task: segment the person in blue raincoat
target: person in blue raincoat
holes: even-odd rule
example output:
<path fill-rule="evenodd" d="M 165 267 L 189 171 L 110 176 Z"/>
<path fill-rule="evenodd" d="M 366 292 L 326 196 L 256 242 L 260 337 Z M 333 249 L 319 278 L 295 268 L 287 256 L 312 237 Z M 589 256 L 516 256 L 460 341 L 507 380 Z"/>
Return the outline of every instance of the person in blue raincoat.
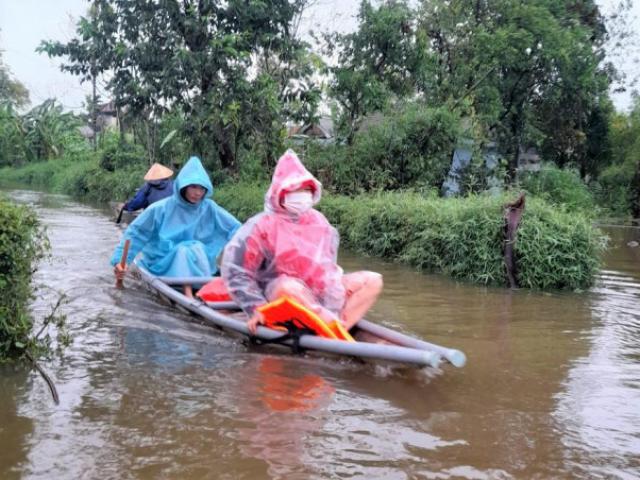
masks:
<path fill-rule="evenodd" d="M 217 259 L 226 244 L 240 226 L 240 222 L 233 216 L 209 198 L 213 193 L 213 186 L 199 159 L 192 156 L 180 171 L 174 183 L 172 196 L 154 203 L 144 210 L 126 230 L 121 241 L 114 251 L 111 260 L 117 278 L 123 278 L 127 269 L 119 266 L 125 240 L 130 238 L 131 242 L 126 262 L 128 264 L 141 252 L 141 264 L 155 275 L 177 277 L 201 276 L 210 277 L 217 272 Z M 192 297 L 192 288 L 187 284 L 184 289 L 185 295 Z"/>

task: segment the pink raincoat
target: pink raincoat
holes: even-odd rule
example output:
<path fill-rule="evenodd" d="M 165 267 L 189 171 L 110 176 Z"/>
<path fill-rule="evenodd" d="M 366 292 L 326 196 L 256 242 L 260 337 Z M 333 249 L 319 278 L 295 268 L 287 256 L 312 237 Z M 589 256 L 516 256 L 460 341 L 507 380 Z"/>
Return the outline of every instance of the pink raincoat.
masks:
<path fill-rule="evenodd" d="M 265 291 L 269 283 L 283 275 L 302 280 L 323 306 L 338 317 L 345 300 L 345 289 L 342 282 L 343 270 L 336 264 L 339 241 L 339 235 L 322 214 L 313 208 L 299 215 L 287 211 L 282 205 L 284 194 L 308 185 L 312 188 L 314 205 L 319 202 L 321 195 L 321 183 L 309 173 L 292 150 L 288 150 L 279 160 L 273 176 L 271 185 L 265 196 L 265 210 L 247 221 L 237 232 L 225 248 L 221 270 L 223 278 L 232 297 L 248 315 L 252 316 L 255 308 L 266 303 Z"/>

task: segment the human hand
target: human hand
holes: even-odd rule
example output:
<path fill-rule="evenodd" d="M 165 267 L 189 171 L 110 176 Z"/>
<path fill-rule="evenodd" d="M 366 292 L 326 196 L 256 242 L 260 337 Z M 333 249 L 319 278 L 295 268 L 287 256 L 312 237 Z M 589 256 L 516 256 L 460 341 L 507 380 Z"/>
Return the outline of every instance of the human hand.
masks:
<path fill-rule="evenodd" d="M 114 266 L 114 274 L 117 280 L 124 280 L 127 270 L 126 264 L 123 268 L 119 263 Z"/>
<path fill-rule="evenodd" d="M 247 325 L 249 332 L 253 335 L 255 335 L 257 331 L 257 326 L 260 324 L 264 324 L 264 317 L 262 313 L 256 310 L 251 318 L 248 320 Z"/>

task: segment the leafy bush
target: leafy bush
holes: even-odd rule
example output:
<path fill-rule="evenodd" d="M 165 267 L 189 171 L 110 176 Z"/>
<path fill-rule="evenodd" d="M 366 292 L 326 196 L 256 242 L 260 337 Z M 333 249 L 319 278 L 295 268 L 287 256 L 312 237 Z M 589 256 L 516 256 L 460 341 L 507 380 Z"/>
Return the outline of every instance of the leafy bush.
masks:
<path fill-rule="evenodd" d="M 48 242 L 34 211 L 27 207 L 13 204 L 4 199 L 0 199 L 0 360 L 22 350 L 29 345 L 33 322 L 27 310 L 28 302 L 31 297 L 30 281 L 35 263 L 44 255 L 48 248 Z"/>
<path fill-rule="evenodd" d="M 253 183 L 246 184 L 238 184 L 223 186 L 214 190 L 214 200 L 221 206 L 227 210 L 243 222 L 257 213 L 263 211 L 264 197 L 269 184 Z"/>
<path fill-rule="evenodd" d="M 568 211 L 573 211 L 578 210 L 592 214 L 595 214 L 595 201 L 593 196 L 576 171 L 572 170 L 564 170 L 552 165 L 545 165 L 539 172 L 525 172 L 520 177 L 520 184 L 527 192 L 545 200 L 551 204 L 564 207 Z"/>
<path fill-rule="evenodd" d="M 141 146 L 126 142 L 122 142 L 117 134 L 110 133 L 105 136 L 99 160 L 99 166 L 104 170 L 111 172 L 125 168 L 130 168 L 139 165 L 147 165 L 146 154 Z"/>
<path fill-rule="evenodd" d="M 445 108 L 427 108 L 417 104 L 406 107 L 399 113 L 395 112 L 387 116 L 383 116 L 380 121 L 357 133 L 353 145 L 314 146 L 310 143 L 303 146 L 305 163 L 310 169 L 318 172 L 319 178 L 329 190 L 350 195 L 364 192 L 401 189 L 411 187 L 439 189 L 446 178 L 451 162 L 451 156 L 458 134 L 458 118 Z"/>
<path fill-rule="evenodd" d="M 632 183 L 635 171 L 632 161 L 623 163 L 611 165 L 604 169 L 598 178 L 597 182 L 594 186 L 594 192 L 600 206 L 606 209 L 612 216 L 627 216 L 631 207 L 630 200 L 632 189 Z"/>

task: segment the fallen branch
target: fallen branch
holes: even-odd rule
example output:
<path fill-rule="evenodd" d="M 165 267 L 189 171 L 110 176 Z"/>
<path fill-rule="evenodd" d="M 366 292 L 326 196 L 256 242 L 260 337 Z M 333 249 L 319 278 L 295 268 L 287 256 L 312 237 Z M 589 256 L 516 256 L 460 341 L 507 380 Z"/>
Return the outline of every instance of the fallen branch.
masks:
<path fill-rule="evenodd" d="M 26 350 L 25 353 L 34 366 L 38 372 L 44 379 L 46 381 L 52 395 L 54 401 L 56 405 L 59 405 L 59 396 L 55 385 L 49 376 L 34 358 L 28 350 Z"/>

